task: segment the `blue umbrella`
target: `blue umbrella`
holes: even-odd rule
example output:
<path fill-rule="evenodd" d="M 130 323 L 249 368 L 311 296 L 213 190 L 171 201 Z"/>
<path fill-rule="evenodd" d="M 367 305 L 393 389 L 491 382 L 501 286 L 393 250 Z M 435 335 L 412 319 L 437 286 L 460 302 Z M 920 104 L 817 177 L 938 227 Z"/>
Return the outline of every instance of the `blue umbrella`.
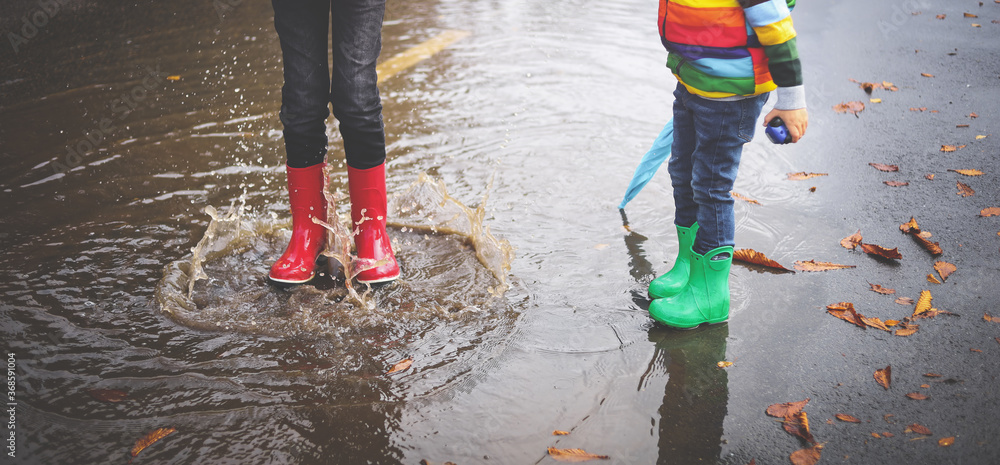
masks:
<path fill-rule="evenodd" d="M 642 158 L 627 189 L 624 197 L 618 208 L 623 209 L 629 201 L 633 199 L 651 179 L 664 161 L 670 156 L 673 139 L 673 125 L 671 120 L 666 124 L 648 152 Z"/>

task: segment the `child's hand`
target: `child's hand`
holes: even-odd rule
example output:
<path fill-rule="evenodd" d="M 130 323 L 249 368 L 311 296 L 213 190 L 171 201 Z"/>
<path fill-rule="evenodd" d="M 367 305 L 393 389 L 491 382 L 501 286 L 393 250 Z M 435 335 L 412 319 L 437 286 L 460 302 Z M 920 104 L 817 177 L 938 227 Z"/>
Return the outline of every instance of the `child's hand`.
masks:
<path fill-rule="evenodd" d="M 806 108 L 792 110 L 784 110 L 772 109 L 765 117 L 763 126 L 767 126 L 770 121 L 775 117 L 780 117 L 788 130 L 792 138 L 790 143 L 796 143 L 804 136 L 808 125 L 808 114 Z"/>

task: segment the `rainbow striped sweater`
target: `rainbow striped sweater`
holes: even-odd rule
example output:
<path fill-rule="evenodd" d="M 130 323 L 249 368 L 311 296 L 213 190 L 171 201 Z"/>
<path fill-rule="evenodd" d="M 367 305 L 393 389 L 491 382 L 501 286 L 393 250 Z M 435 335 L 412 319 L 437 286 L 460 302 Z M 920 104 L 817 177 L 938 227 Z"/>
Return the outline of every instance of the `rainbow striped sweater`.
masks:
<path fill-rule="evenodd" d="M 787 110 L 805 108 L 805 95 L 795 33 L 790 12 L 796 0 L 660 0 L 658 25 L 662 43 L 669 52 L 667 65 L 675 76 L 691 93 L 710 98 L 728 98 L 757 95 L 778 89 L 776 109 Z"/>

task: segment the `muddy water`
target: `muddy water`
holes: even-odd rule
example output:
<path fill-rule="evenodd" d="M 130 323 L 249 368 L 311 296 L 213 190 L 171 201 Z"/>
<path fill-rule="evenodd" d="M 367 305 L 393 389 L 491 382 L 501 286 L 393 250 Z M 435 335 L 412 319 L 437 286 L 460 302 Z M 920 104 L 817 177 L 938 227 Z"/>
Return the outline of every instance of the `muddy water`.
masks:
<path fill-rule="evenodd" d="M 616 208 L 636 162 L 668 117 L 674 81 L 664 68 L 650 2 L 390 2 L 385 22 L 383 58 L 399 53 L 445 30 L 468 30 L 471 35 L 381 85 L 389 145 L 389 189 L 396 195 L 392 234 L 405 278 L 352 299 L 334 267 L 311 286 L 277 290 L 265 282 L 266 267 L 280 254 L 288 235 L 279 106 L 280 54 L 266 2 L 153 2 L 117 7 L 72 1 L 5 63 L 0 81 L 3 172 L 0 176 L 3 339 L 18 360 L 18 455 L 27 463 L 107 463 L 126 459 L 136 440 L 155 428 L 172 427 L 176 432 L 140 453 L 147 463 L 415 463 L 422 459 L 466 463 L 545 463 L 546 446 L 584 448 L 623 463 L 714 461 L 727 455 L 726 441 L 740 438 L 741 399 L 758 395 L 715 366 L 736 348 L 749 348 L 770 318 L 742 320 L 775 276 L 737 267 L 733 277 L 734 323 L 683 334 L 655 327 L 645 312 L 644 286 L 674 255 L 669 184 L 664 171 L 621 215 Z M 774 150 L 760 138 L 748 147 L 737 191 L 768 204 L 766 213 L 738 204 L 738 240 L 781 260 L 805 252 L 803 214 L 817 207 L 802 186 L 776 183 L 803 152 Z M 347 191 L 341 143 L 331 120 L 331 191 Z M 192 249 L 202 243 L 204 279 L 192 282 Z M 112 404 L 89 395 L 96 389 L 124 390 L 127 399 Z M 450 207 L 427 201 L 442 185 L 457 202 Z M 415 360 L 409 371 L 388 375 L 384 372 L 404 357 Z M 458 211 L 473 217 L 463 230 L 449 223 Z M 212 220 L 205 207 L 217 209 L 216 234 L 204 241 Z M 23 3 L 14 17 L 31 12 L 35 4 Z"/>

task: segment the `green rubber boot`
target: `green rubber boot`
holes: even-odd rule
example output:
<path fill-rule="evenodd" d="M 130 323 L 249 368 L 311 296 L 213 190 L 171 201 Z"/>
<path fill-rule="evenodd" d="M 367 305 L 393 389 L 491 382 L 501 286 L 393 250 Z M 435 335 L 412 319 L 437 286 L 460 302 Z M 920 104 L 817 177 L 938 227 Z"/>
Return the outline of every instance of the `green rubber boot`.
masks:
<path fill-rule="evenodd" d="M 680 293 L 674 296 L 655 300 L 649 305 L 649 311 L 653 319 L 668 326 L 684 329 L 694 328 L 703 323 L 718 323 L 728 319 L 730 306 L 729 275 L 733 254 L 733 247 L 725 246 L 714 249 L 702 256 L 692 251 L 690 266 L 691 271 L 687 287 Z M 728 254 L 728 258 L 713 260 L 713 257 Z"/>
<path fill-rule="evenodd" d="M 692 248 L 699 225 L 695 223 L 688 227 L 676 226 L 679 245 L 679 252 L 672 268 L 666 273 L 656 278 L 650 283 L 648 293 L 652 298 L 657 299 L 678 295 L 688 283 L 690 271 L 690 260 L 692 252 Z"/>

